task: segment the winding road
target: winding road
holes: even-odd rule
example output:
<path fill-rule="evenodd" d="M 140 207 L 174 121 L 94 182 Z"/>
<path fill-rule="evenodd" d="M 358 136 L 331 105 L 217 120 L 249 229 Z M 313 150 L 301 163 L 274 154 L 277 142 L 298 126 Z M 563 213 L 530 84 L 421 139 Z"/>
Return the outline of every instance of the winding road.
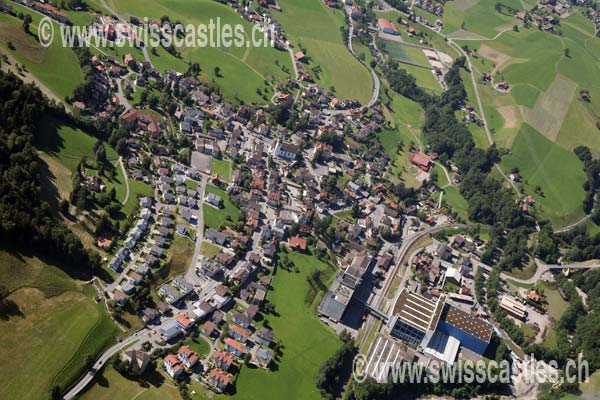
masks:
<path fill-rule="evenodd" d="M 119 352 L 124 348 L 132 344 L 145 334 L 151 332 L 146 328 L 144 328 L 123 340 L 123 341 L 117 343 L 104 352 L 93 365 L 85 374 L 63 397 L 66 400 L 72 399 L 80 393 L 93 379 L 98 371 L 102 369 L 106 363 L 111 357 Z"/>
<path fill-rule="evenodd" d="M 129 198 L 130 194 L 130 187 L 126 169 L 125 169 L 122 158 L 120 155 L 118 161 L 123 174 L 125 182 L 126 190 L 126 194 L 124 199 L 122 202 L 123 206 L 124 205 L 126 204 Z"/>

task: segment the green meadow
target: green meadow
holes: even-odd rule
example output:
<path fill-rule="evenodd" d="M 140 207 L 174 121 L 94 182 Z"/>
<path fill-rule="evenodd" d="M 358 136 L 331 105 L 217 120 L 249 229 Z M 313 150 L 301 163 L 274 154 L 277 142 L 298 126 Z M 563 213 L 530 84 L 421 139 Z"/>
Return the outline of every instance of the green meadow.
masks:
<path fill-rule="evenodd" d="M 0 342 L 4 351 L 0 354 L 0 376 L 6 377 L 0 391 L 0 397 L 7 399 L 25 398 L 48 399 L 51 386 L 57 385 L 64 389 L 76 380 L 84 370 L 86 355 L 96 355 L 113 342 L 117 333 L 116 327 L 105 313 L 103 305 L 93 302 L 94 289 L 74 279 L 58 267 L 41 260 L 33 255 L 3 246 L 0 252 L 0 283 L 10 293 L 5 299 L 14 305 L 12 315 L 0 321 Z"/>
<path fill-rule="evenodd" d="M 24 7 L 11 3 L 15 11 L 32 15 L 31 34 L 26 34 L 23 30 L 21 20 L 3 13 L 0 14 L 0 45 L 4 51 L 10 54 L 49 90 L 57 97 L 62 100 L 67 96 L 71 95 L 76 87 L 83 82 L 83 75 L 77 57 L 71 49 L 63 47 L 59 40 L 54 40 L 48 48 L 42 47 L 37 38 L 37 28 L 41 19 L 40 15 Z M 53 23 L 55 32 L 59 32 L 59 24 Z M 15 50 L 8 49 L 8 41 L 13 44 Z"/>
<path fill-rule="evenodd" d="M 524 189 L 527 194 L 531 194 L 536 201 L 536 209 L 542 216 L 551 220 L 556 228 L 583 217 L 582 202 L 585 194 L 582 186 L 586 179 L 582 164 L 573 152 L 554 144 L 527 124 L 523 124 L 512 147 L 512 153 L 503 159 L 502 166 L 505 171 L 510 171 L 513 167 L 518 167 L 524 181 Z M 542 193 L 535 193 L 536 186 L 541 186 Z"/>
<path fill-rule="evenodd" d="M 159 56 L 149 55 L 153 62 L 157 62 L 157 67 L 161 70 L 171 68 L 184 72 L 187 67 L 187 62 L 198 62 L 204 75 L 218 84 L 224 96 L 231 101 L 237 100 L 265 102 L 256 92 L 257 88 L 265 89 L 265 81 L 270 82 L 266 86 L 267 90 L 272 91 L 272 82 L 285 79 L 288 75 L 282 67 L 288 71 L 292 70 L 291 60 L 288 53 L 268 47 L 212 47 L 178 47 L 182 57 L 179 61 L 162 49 L 157 50 Z M 146 3 L 136 0 L 127 0 L 121 1 L 109 0 L 108 4 L 120 15 L 142 17 L 146 17 L 157 20 L 166 15 L 174 22 L 179 21 L 184 24 L 208 24 L 211 19 L 215 21 L 219 18 L 221 24 L 243 24 L 246 40 L 251 40 L 252 24 L 243 20 L 230 6 L 209 0 L 196 0 L 192 1 L 176 0 L 157 0 L 152 3 L 152 7 L 148 7 Z M 217 75 L 216 68 L 221 69 Z"/>
<path fill-rule="evenodd" d="M 321 397 L 316 387 L 316 376 L 321 364 L 340 347 L 341 343 L 334 333 L 316 317 L 314 308 L 319 300 L 319 295 L 308 305 L 306 300 L 310 289 L 306 278 L 315 270 L 323 271 L 321 276 L 333 277 L 334 266 L 328 265 L 311 255 L 291 252 L 287 254 L 279 252 L 279 259 L 287 255 L 297 268 L 299 272 L 289 272 L 278 266 L 272 282 L 273 289 L 268 292 L 267 300 L 275 305 L 277 315 L 265 315 L 274 333 L 276 339 L 282 343 L 282 355 L 275 360 L 276 366 L 275 371 L 266 371 L 262 369 L 243 367 L 237 377 L 235 394 L 231 397 L 238 399 L 280 399 L 292 396 L 296 399 L 315 399 Z M 222 400 L 230 397 L 216 396 Z M 329 282 L 323 282 L 326 286 Z"/>
<path fill-rule="evenodd" d="M 278 2 L 284 10 L 280 13 L 275 13 L 274 17 L 281 23 L 286 33 L 295 46 L 294 51 L 298 51 L 301 44 L 307 51 L 306 56 L 315 61 L 312 66 L 309 60 L 308 71 L 317 63 L 322 69 L 318 82 L 325 88 L 334 87 L 337 96 L 343 99 L 356 99 L 364 104 L 371 98 L 373 83 L 369 71 L 348 50 L 339 29 L 344 23 L 343 11 L 330 9 L 320 0 L 282 0 Z"/>
<path fill-rule="evenodd" d="M 203 204 L 204 225 L 208 228 L 218 229 L 223 225 L 227 223 L 233 224 L 237 223 L 241 213 L 237 207 L 231 203 L 227 192 L 212 185 L 207 185 L 205 190 L 206 194 L 213 193 L 220 196 L 222 200 L 223 207 L 219 209 L 207 204 Z"/>

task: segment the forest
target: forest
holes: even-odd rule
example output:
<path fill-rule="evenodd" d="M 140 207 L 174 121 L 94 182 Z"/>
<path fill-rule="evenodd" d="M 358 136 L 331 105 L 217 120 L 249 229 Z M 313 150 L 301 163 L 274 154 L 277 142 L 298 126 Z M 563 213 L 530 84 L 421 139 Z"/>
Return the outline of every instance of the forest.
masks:
<path fill-rule="evenodd" d="M 25 84 L 11 73 L 0 72 L 0 177 L 0 238 L 6 243 L 11 243 L 23 248 L 34 249 L 40 255 L 50 256 L 61 265 L 96 271 L 100 266 L 100 258 L 97 253 L 87 251 L 80 241 L 52 211 L 49 204 L 40 198 L 41 181 L 40 174 L 40 161 L 33 144 L 39 131 L 39 125 L 44 114 L 49 113 L 59 117 L 63 114 L 62 110 L 47 100 L 38 89 L 31 85 Z"/>

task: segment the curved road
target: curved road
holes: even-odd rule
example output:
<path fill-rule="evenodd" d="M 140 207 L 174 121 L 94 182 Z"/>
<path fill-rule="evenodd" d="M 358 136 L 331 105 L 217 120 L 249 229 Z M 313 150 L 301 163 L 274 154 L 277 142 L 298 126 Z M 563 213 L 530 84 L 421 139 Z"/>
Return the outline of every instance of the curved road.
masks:
<path fill-rule="evenodd" d="M 125 198 L 122 202 L 124 206 L 127 202 L 129 198 L 130 194 L 130 188 L 127 173 L 123 163 L 122 157 L 120 155 L 118 161 L 124 177 L 126 189 L 126 193 Z"/>
<path fill-rule="evenodd" d="M 62 397 L 66 400 L 71 399 L 78 395 L 92 380 L 97 372 L 104 367 L 105 363 L 114 355 L 137 340 L 142 336 L 150 331 L 146 328 L 144 328 L 106 350 L 94 364 L 92 368 L 88 370 L 82 378 Z"/>
<path fill-rule="evenodd" d="M 595 269 L 600 267 L 600 261 L 586 262 L 588 263 L 581 262 L 561 265 L 555 264 L 546 264 L 536 258 L 534 260 L 537 267 L 536 271 L 530 278 L 524 279 L 520 279 L 503 272 L 499 275 L 501 279 L 514 281 L 523 284 L 534 284 L 541 279 L 542 276 L 547 272 L 552 270 L 573 269 Z M 479 262 L 478 266 L 489 272 L 492 272 L 492 267 L 483 263 Z"/>

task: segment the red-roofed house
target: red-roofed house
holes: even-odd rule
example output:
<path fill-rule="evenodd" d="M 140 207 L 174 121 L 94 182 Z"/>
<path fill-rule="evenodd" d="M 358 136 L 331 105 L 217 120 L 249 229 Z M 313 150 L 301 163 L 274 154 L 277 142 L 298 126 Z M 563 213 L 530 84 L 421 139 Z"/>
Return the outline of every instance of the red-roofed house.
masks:
<path fill-rule="evenodd" d="M 295 53 L 295 59 L 300 62 L 306 62 L 307 60 L 305 54 L 301 51 Z"/>
<path fill-rule="evenodd" d="M 187 315 L 188 314 L 179 314 L 176 319 L 176 321 L 177 325 L 186 330 L 193 326 L 193 320 L 190 319 Z"/>
<path fill-rule="evenodd" d="M 431 157 L 419 151 L 415 151 L 411 156 L 410 160 L 411 162 L 412 163 L 420 168 L 424 171 L 428 172 L 432 161 Z"/>
<path fill-rule="evenodd" d="M 183 372 L 184 368 L 182 364 L 176 356 L 172 354 L 168 354 L 164 359 L 164 367 L 169 376 L 174 379 L 180 375 Z"/>
<path fill-rule="evenodd" d="M 289 243 L 290 247 L 295 250 L 305 251 L 307 247 L 307 243 L 306 239 L 301 238 L 297 236 L 293 236 L 295 237 L 290 238 Z"/>
<path fill-rule="evenodd" d="M 399 35 L 399 32 L 392 22 L 386 19 L 382 18 L 378 19 L 378 24 L 381 30 L 385 33 L 393 35 Z"/>
<path fill-rule="evenodd" d="M 246 343 L 250 335 L 249 331 L 239 326 L 235 325 L 230 325 L 229 335 L 233 338 L 243 343 Z"/>
<path fill-rule="evenodd" d="M 68 22 L 68 15 L 54 7 L 53 5 L 39 2 L 35 2 L 32 7 L 33 9 L 38 11 L 52 18 L 64 23 Z"/>
<path fill-rule="evenodd" d="M 216 348 L 212 355 L 212 360 L 218 368 L 227 371 L 230 367 L 234 361 L 233 356 L 225 351 Z"/>
<path fill-rule="evenodd" d="M 224 341 L 224 346 L 225 350 L 239 357 L 242 357 L 247 351 L 246 345 L 235 340 L 231 338 L 226 338 Z"/>
<path fill-rule="evenodd" d="M 223 390 L 228 386 L 232 379 L 232 375 L 218 368 L 214 368 L 216 369 L 211 370 L 208 377 L 208 381 L 214 386 L 221 390 Z"/>
<path fill-rule="evenodd" d="M 178 359 L 186 366 L 184 367 L 190 368 L 194 366 L 198 360 L 199 358 L 197 353 L 192 350 L 189 346 L 185 345 L 179 348 L 178 353 Z"/>

